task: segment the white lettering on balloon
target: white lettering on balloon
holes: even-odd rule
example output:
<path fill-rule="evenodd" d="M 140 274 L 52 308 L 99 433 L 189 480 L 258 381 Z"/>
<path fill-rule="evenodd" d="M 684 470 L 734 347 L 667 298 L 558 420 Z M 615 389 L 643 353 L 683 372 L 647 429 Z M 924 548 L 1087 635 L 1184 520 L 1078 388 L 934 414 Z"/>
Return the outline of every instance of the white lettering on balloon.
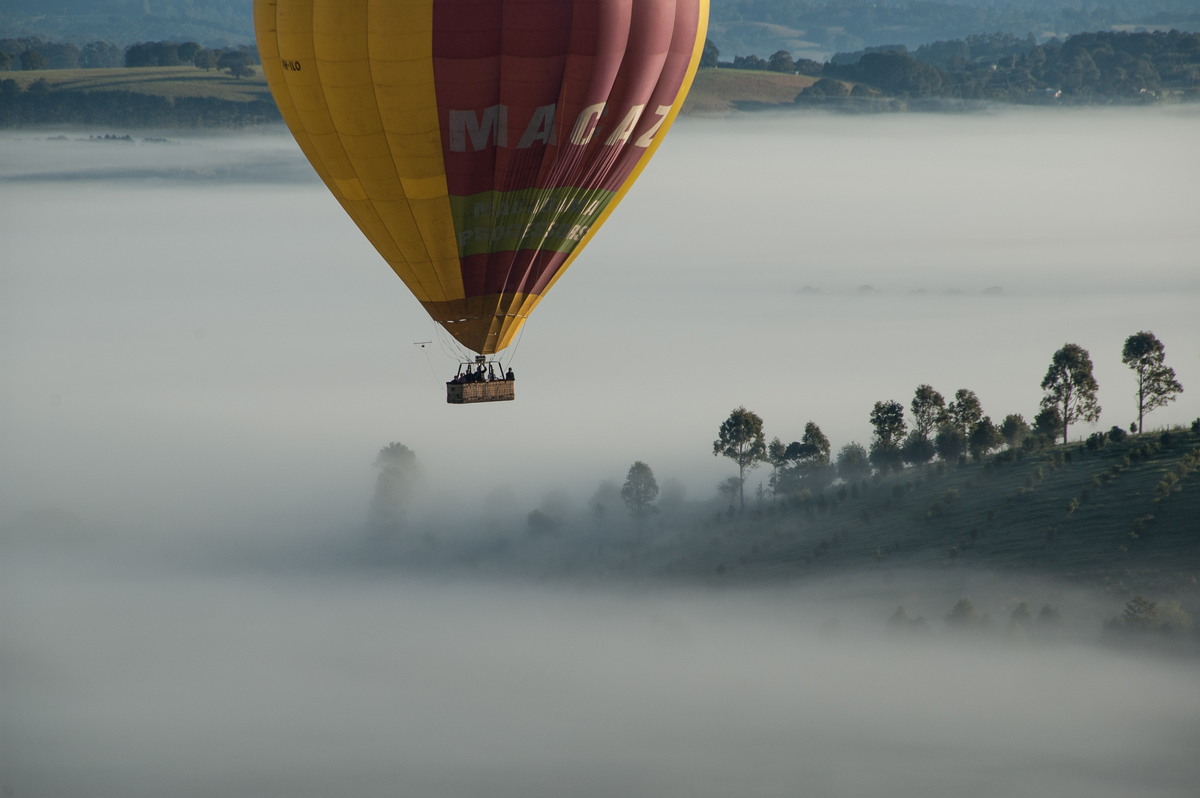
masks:
<path fill-rule="evenodd" d="M 502 104 L 489 107 L 482 110 L 450 110 L 448 114 L 450 152 L 477 152 L 493 147 L 508 147 L 509 108 Z M 537 144 L 554 145 L 558 142 L 556 106 L 552 104 L 534 108 L 516 145 L 516 149 L 527 149 Z M 583 108 L 575 119 L 568 139 L 571 145 L 584 146 L 591 142 L 606 111 L 606 103 L 598 103 Z M 629 107 L 604 141 L 604 146 L 618 146 L 630 141 L 646 108 L 644 104 Z M 670 105 L 658 105 L 654 111 L 655 119 L 647 130 L 632 141 L 633 146 L 647 148 L 663 125 L 671 109 Z"/>

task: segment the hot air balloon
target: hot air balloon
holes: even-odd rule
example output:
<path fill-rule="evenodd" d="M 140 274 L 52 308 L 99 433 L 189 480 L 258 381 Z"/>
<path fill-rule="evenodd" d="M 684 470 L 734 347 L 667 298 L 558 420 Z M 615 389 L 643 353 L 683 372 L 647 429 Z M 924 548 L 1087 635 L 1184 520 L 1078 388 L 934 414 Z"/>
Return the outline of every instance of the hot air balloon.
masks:
<path fill-rule="evenodd" d="M 535 307 L 602 224 L 642 170 L 679 111 L 698 64 L 707 22 L 708 0 L 254 0 L 254 22 L 264 74 L 285 121 L 317 173 L 363 233 L 437 323 L 481 360 L 507 347 Z"/>

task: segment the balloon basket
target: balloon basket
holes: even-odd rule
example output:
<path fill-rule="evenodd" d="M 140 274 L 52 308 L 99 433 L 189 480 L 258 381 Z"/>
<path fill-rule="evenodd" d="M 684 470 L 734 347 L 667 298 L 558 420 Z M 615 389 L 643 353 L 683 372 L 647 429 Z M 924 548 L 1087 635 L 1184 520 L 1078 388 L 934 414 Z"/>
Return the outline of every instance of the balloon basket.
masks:
<path fill-rule="evenodd" d="M 474 362 L 461 363 L 455 378 L 446 383 L 447 395 L 447 404 L 467 404 L 503 401 L 513 401 L 515 397 L 515 380 L 505 378 L 504 372 L 498 369 L 499 361 L 489 361 L 482 355 L 476 357 Z"/>

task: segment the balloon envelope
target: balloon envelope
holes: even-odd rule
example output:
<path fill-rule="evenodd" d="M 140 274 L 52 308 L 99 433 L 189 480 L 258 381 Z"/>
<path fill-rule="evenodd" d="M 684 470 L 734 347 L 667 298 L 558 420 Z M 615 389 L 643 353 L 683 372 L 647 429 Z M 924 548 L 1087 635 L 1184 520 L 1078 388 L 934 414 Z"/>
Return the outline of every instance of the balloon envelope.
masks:
<path fill-rule="evenodd" d="M 435 320 L 471 351 L 489 354 L 505 348 L 533 309 L 630 187 L 678 112 L 698 64 L 707 22 L 708 0 L 254 0 L 255 27 L 265 76 L 286 123 L 319 175 L 366 236 Z"/>

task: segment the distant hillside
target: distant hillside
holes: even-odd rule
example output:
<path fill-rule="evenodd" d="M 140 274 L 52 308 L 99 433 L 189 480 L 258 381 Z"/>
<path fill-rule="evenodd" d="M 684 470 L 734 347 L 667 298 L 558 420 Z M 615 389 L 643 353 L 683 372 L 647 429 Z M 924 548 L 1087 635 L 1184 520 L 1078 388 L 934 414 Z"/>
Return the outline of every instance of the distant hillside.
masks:
<path fill-rule="evenodd" d="M 836 53 L 887 45 L 905 45 L 912 48 L 925 43 L 963 38 L 975 34 L 1005 33 L 1023 37 L 1031 35 L 1040 41 L 1087 31 L 1200 29 L 1200 11 L 1193 0 L 1146 0 L 1124 4 L 1062 0 L 1012 0 L 998 4 L 992 0 L 897 0 L 883 4 L 869 0 L 830 0 L 811 2 L 788 0 L 713 0 L 708 37 L 717 45 L 725 61 L 737 56 L 757 55 L 764 58 L 782 49 L 795 56 L 824 61 Z"/>
<path fill-rule="evenodd" d="M 1129 592 L 1185 594 L 1200 599 L 1200 435 L 1185 431 L 1136 436 L 1092 450 L 1079 443 L 1036 452 L 1009 451 L 962 465 L 934 464 L 831 489 L 824 494 L 799 500 L 764 503 L 745 517 L 713 518 L 695 550 L 659 553 L 664 572 L 745 579 L 781 578 L 831 569 L 910 566 L 1040 572 Z"/>
<path fill-rule="evenodd" d="M 63 126 L 128 129 L 207 128 L 234 128 L 281 122 L 281 116 L 257 67 L 255 75 L 239 78 L 218 70 L 207 71 L 188 66 L 71 70 L 41 70 L 0 74 L 0 128 Z"/>
<path fill-rule="evenodd" d="M 81 45 L 94 41 L 106 41 L 122 47 L 144 41 L 195 41 L 207 47 L 227 47 L 253 43 L 252 0 L 5 0 L 0 6 L 0 35 L 7 38 L 39 36 L 44 39 L 70 42 Z"/>
<path fill-rule="evenodd" d="M 711 0 L 709 35 L 727 61 L 737 55 L 768 56 L 778 50 L 822 62 L 834 54 L 873 46 L 903 44 L 913 48 L 924 43 L 986 33 L 1032 34 L 1040 40 L 1086 31 L 1153 29 L 1200 29 L 1200 11 L 1193 0 L 1145 0 L 1124 4 L 1059 0 L 1013 0 L 1001 4 L 988 0 L 900 0 L 883 4 L 861 0 L 818 0 L 804 3 L 793 0 Z M 145 41 L 195 41 L 207 47 L 226 47 L 253 43 L 252 0 L 5 0 L 0 5 L 0 36 L 12 38 L 31 37 L 82 44 L 99 40 L 122 46 Z"/>
<path fill-rule="evenodd" d="M 1200 614 L 1200 432 L 1176 430 L 1135 436 L 1093 448 L 1080 443 L 1034 451 L 1011 450 L 959 465 L 940 462 L 789 497 L 748 497 L 745 512 L 710 504 L 669 507 L 642 524 L 609 517 L 601 525 L 596 518 L 559 519 L 557 525 L 531 514 L 529 530 L 511 530 L 468 551 L 413 542 L 397 556 L 422 567 L 471 563 L 471 568 L 640 580 L 649 578 L 688 583 L 743 585 L 782 584 L 844 574 L 896 574 L 915 571 L 995 573 L 1023 578 L 1044 578 L 1103 592 L 1122 602 L 1137 594 L 1181 602 L 1192 614 Z M 753 483 L 767 483 L 767 473 L 753 473 Z"/>
<path fill-rule="evenodd" d="M 3 78 L 12 80 L 23 90 L 41 80 L 49 90 L 56 92 L 128 92 L 172 99 L 183 97 L 205 97 L 234 101 L 270 100 L 269 90 L 259 69 L 255 75 L 237 79 L 222 71 L 216 70 L 206 71 L 190 66 L 155 67 L 25 71 L 2 74 Z"/>

